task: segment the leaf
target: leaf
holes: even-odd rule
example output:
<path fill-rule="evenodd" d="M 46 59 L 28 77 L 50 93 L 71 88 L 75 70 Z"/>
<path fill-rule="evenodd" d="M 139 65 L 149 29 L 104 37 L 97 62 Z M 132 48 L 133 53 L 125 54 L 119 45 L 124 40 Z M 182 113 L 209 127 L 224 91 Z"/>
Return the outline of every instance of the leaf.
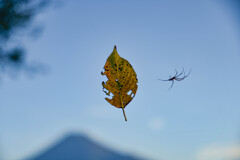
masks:
<path fill-rule="evenodd" d="M 108 79 L 106 83 L 102 82 L 103 89 L 106 89 L 107 91 L 103 90 L 109 97 L 111 92 L 113 95 L 112 99 L 106 98 L 105 98 L 109 103 L 118 108 L 122 108 L 125 119 L 126 122 L 127 120 L 124 109 L 131 101 L 135 96 L 137 91 L 138 85 L 137 86 L 138 81 L 137 76 L 133 68 L 129 62 L 123 58 L 121 58 L 117 52 L 116 47 L 115 45 L 113 51 L 111 54 L 108 58 L 105 64 L 104 68 L 105 72 L 103 73 L 102 71 L 101 75 L 106 75 Z"/>

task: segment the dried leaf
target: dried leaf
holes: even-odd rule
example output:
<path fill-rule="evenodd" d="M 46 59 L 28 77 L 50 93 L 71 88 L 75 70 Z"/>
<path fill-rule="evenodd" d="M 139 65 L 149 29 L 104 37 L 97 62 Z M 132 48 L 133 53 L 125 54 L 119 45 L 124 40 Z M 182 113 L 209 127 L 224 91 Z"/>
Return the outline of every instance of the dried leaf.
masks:
<path fill-rule="evenodd" d="M 102 82 L 103 89 L 105 89 L 108 91 L 104 91 L 109 97 L 111 92 L 113 95 L 112 99 L 106 98 L 105 98 L 109 103 L 118 108 L 122 108 L 125 119 L 127 122 L 127 120 L 124 109 L 131 101 L 134 97 L 137 91 L 138 84 L 137 86 L 138 81 L 137 76 L 133 68 L 130 63 L 126 60 L 120 57 L 118 53 L 117 52 L 116 47 L 115 45 L 113 51 L 111 54 L 108 58 L 104 67 L 105 72 L 103 73 L 104 72 L 100 73 L 107 76 L 108 80 L 106 83 Z"/>

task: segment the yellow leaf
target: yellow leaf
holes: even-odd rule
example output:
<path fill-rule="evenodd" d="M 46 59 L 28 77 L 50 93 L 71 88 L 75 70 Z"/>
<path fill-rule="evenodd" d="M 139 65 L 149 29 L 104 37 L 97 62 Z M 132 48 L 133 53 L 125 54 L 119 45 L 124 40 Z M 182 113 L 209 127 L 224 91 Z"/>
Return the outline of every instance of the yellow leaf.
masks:
<path fill-rule="evenodd" d="M 116 47 L 115 45 L 113 51 L 111 54 L 108 58 L 105 64 L 104 68 L 105 72 L 103 73 L 102 71 L 101 75 L 106 75 L 108 79 L 106 83 L 102 82 L 103 89 L 105 89 L 108 91 L 104 91 L 109 97 L 111 92 L 113 95 L 112 99 L 106 98 L 105 98 L 109 103 L 118 108 L 122 108 L 125 119 L 127 122 L 127 120 L 124 109 L 131 101 L 134 97 L 137 91 L 138 85 L 137 86 L 138 81 L 137 76 L 133 68 L 129 62 L 123 58 L 121 58 L 117 52 Z"/>

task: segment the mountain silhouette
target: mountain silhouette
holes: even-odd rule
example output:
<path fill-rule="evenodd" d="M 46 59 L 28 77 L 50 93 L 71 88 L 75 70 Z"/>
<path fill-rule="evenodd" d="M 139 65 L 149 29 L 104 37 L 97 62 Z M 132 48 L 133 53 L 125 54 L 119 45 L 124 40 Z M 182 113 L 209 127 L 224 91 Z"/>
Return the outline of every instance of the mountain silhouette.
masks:
<path fill-rule="evenodd" d="M 96 143 L 85 136 L 80 134 L 72 134 L 67 136 L 43 152 L 36 156 L 32 158 L 28 159 L 29 160 L 140 160 L 140 159 L 133 156 L 127 155 L 125 155 L 104 147 L 100 144 Z"/>

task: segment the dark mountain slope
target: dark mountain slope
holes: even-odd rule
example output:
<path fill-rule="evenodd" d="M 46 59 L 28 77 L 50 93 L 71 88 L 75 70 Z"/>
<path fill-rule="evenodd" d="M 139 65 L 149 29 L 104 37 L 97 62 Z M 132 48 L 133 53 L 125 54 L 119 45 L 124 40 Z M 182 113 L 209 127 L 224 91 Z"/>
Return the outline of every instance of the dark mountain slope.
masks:
<path fill-rule="evenodd" d="M 138 160 L 137 158 L 119 153 L 106 148 L 92 141 L 86 137 L 82 135 L 78 135 L 74 134 L 75 135 L 70 135 L 65 138 L 48 149 L 44 152 L 33 158 L 30 158 L 30 160 Z"/>

